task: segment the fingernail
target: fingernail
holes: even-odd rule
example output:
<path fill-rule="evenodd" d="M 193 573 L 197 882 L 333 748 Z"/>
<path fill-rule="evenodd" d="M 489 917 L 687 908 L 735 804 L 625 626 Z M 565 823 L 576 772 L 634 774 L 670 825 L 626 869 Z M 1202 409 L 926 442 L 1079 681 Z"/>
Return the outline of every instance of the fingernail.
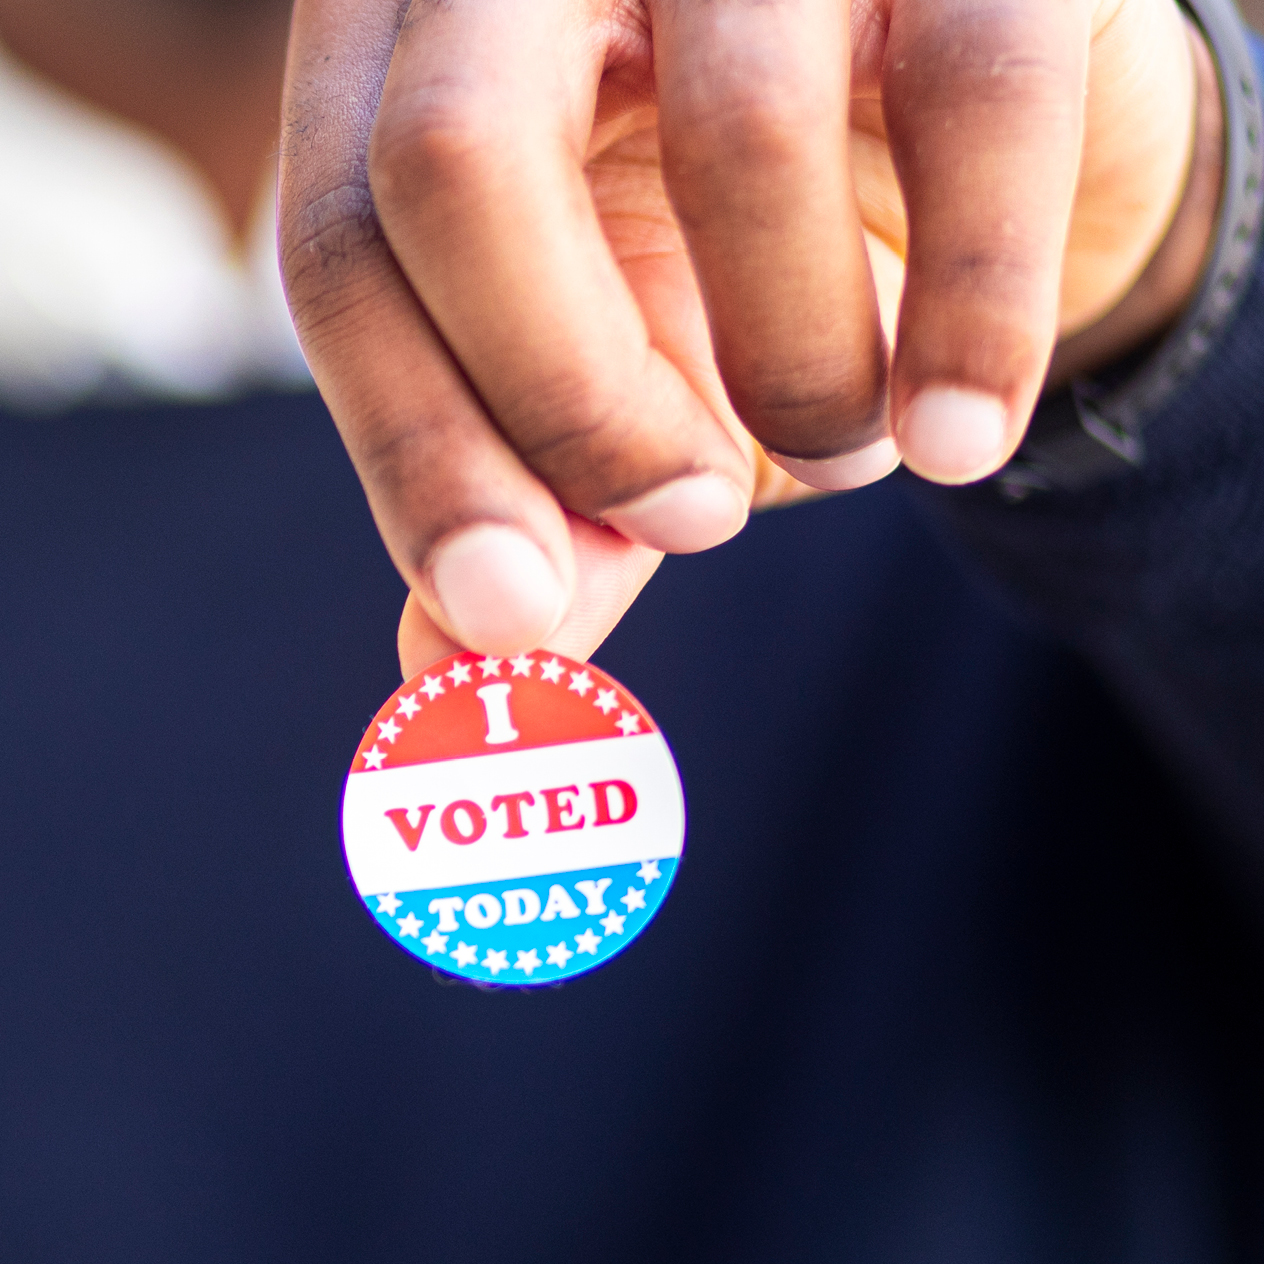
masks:
<path fill-rule="evenodd" d="M 540 548 L 516 528 L 486 524 L 468 528 L 441 542 L 431 559 L 430 576 L 433 589 L 456 639 L 467 648 L 487 654 L 508 654 L 536 648 L 557 628 L 566 612 L 569 596 L 557 572 Z"/>
<path fill-rule="evenodd" d="M 887 436 L 858 450 L 831 458 L 815 459 L 792 458 L 770 451 L 766 453 L 772 461 L 802 483 L 819 490 L 832 491 L 852 490 L 875 482 L 889 474 L 900 464 L 901 455 L 893 439 Z"/>
<path fill-rule="evenodd" d="M 738 533 L 745 524 L 749 505 L 737 487 L 725 477 L 712 473 L 681 477 L 603 514 L 604 521 L 634 542 L 668 553 L 692 553 L 718 545 Z"/>
<path fill-rule="evenodd" d="M 944 484 L 966 484 L 991 473 L 1000 466 L 1004 454 L 1006 433 L 1006 411 L 1000 399 L 984 393 L 955 388 L 937 387 L 925 389 L 915 396 L 898 423 L 897 434 L 904 464 L 914 472 L 928 479 Z"/>

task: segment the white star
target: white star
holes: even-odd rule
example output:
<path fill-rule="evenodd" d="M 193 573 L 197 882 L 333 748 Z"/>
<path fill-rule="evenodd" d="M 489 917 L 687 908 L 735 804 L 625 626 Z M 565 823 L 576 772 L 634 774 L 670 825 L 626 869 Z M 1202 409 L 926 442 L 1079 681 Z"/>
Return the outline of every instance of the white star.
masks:
<path fill-rule="evenodd" d="M 535 968 L 542 966 L 535 948 L 526 952 L 520 950 L 517 954 L 517 959 L 513 968 L 522 971 L 530 977 Z"/>
<path fill-rule="evenodd" d="M 523 676 L 530 677 L 531 669 L 534 665 L 534 660 L 524 653 L 521 653 L 510 661 L 513 676 Z"/>
<path fill-rule="evenodd" d="M 475 964 L 477 960 L 477 945 L 467 945 L 464 941 L 458 941 L 457 948 L 449 954 L 455 959 L 457 965 L 465 967 Z M 483 964 L 490 967 L 492 955 L 497 955 L 501 957 L 498 968 L 507 968 L 507 963 L 504 959 L 504 954 L 489 954 L 488 960 Z"/>
<path fill-rule="evenodd" d="M 626 736 L 640 732 L 640 717 L 634 713 L 631 713 L 625 710 L 621 712 L 621 716 L 620 720 L 616 722 L 616 726 Z"/>
<path fill-rule="evenodd" d="M 659 865 L 657 860 L 648 860 L 643 862 L 636 875 L 648 886 L 654 880 L 662 876 L 659 869 Z"/>
<path fill-rule="evenodd" d="M 377 896 L 378 906 L 376 911 L 380 913 L 384 912 L 393 917 L 402 902 L 393 893 Z"/>
<path fill-rule="evenodd" d="M 564 968 L 568 960 L 576 954 L 569 950 L 564 940 L 557 945 L 546 946 L 547 964 L 554 965 Z"/>
<path fill-rule="evenodd" d="M 420 941 L 427 947 L 427 956 L 445 952 L 449 936 L 440 934 L 437 929 Z"/>
<path fill-rule="evenodd" d="M 404 919 L 396 919 L 399 929 L 400 937 L 409 936 L 418 938 L 420 930 L 423 924 L 410 912 Z"/>
<path fill-rule="evenodd" d="M 645 896 L 644 891 L 634 888 L 630 886 L 627 893 L 624 897 L 620 897 L 620 902 L 624 903 L 629 913 L 636 909 L 645 909 Z"/>
<path fill-rule="evenodd" d="M 587 670 L 578 673 L 570 672 L 571 682 L 567 689 L 578 693 L 581 698 L 586 696 L 586 692 L 595 686 Z"/>
<path fill-rule="evenodd" d="M 401 697 L 398 701 L 397 714 L 402 712 L 407 720 L 411 720 L 414 716 L 421 708 L 420 704 L 416 700 L 416 694 Z"/>
<path fill-rule="evenodd" d="M 550 662 L 541 664 L 540 669 L 541 679 L 553 683 L 559 683 L 564 669 L 555 656 Z"/>
<path fill-rule="evenodd" d="M 626 915 L 620 915 L 611 910 L 605 918 L 601 919 L 599 923 L 604 927 L 606 936 L 613 934 L 623 934 Z"/>
<path fill-rule="evenodd" d="M 426 693 L 432 702 L 439 695 L 445 692 L 444 687 L 440 678 L 425 675 L 420 690 Z"/>
<path fill-rule="evenodd" d="M 370 769 L 381 770 L 386 757 L 385 753 L 380 751 L 376 744 L 363 756 L 366 769 Z"/>
<path fill-rule="evenodd" d="M 607 715 L 618 706 L 616 691 L 612 689 L 598 689 L 594 705 L 602 710 L 603 714 Z"/>
<path fill-rule="evenodd" d="M 444 674 L 452 679 L 454 687 L 471 681 L 471 673 L 472 665 L 457 661 L 449 671 Z"/>
<path fill-rule="evenodd" d="M 378 726 L 380 731 L 380 737 L 392 744 L 402 731 L 400 727 L 393 718 L 393 716 L 384 722 L 378 722 Z"/>
<path fill-rule="evenodd" d="M 577 951 L 581 953 L 587 953 L 595 955 L 601 940 L 590 928 L 581 935 L 574 936 L 577 947 Z"/>
<path fill-rule="evenodd" d="M 488 657 L 486 657 L 477 664 L 481 671 L 483 680 L 489 677 L 499 677 L 503 660 L 499 658 Z"/>
<path fill-rule="evenodd" d="M 509 968 L 507 957 L 507 951 L 495 951 L 489 950 L 487 956 L 481 964 L 495 976 L 502 970 Z"/>

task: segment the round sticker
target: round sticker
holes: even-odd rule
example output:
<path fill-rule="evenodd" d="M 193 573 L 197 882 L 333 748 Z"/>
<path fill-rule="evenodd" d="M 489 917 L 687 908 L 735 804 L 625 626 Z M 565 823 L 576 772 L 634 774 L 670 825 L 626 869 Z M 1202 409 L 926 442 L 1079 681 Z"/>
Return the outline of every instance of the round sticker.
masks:
<path fill-rule="evenodd" d="M 356 887 L 381 928 L 409 952 L 442 971 L 482 984 L 533 986 L 553 984 L 600 966 L 639 935 L 663 903 L 684 848 L 684 804 L 679 777 L 668 746 L 645 709 L 623 687 L 596 667 L 538 651 L 502 659 L 462 653 L 440 661 L 399 688 L 375 717 L 355 755 L 344 793 L 342 825 L 347 863 Z"/>

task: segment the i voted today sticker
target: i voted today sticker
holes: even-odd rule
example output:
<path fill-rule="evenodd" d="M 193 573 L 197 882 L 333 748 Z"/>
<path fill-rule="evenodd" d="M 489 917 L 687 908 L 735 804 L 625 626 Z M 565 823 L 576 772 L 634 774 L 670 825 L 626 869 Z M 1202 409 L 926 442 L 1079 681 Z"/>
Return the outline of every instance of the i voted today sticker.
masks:
<path fill-rule="evenodd" d="M 594 666 L 538 651 L 505 659 L 462 653 L 440 661 L 399 688 L 375 717 L 356 753 L 344 792 L 342 824 L 347 863 L 356 887 L 382 930 L 409 952 L 442 971 L 482 984 L 537 986 L 557 983 L 602 965 L 642 932 L 664 901 L 682 855 L 685 818 L 680 779 L 667 743 L 644 708 L 618 683 Z"/>

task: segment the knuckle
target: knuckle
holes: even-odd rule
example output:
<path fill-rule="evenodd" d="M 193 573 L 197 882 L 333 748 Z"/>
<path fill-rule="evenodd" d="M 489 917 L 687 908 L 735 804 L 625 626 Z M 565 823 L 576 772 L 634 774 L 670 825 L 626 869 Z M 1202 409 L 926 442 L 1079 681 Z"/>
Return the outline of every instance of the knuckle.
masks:
<path fill-rule="evenodd" d="M 779 83 L 731 79 L 710 85 L 706 92 L 696 94 L 672 123 L 672 166 L 692 172 L 719 163 L 774 169 L 799 164 L 810 150 L 812 140 L 826 126 L 837 126 L 840 107 L 827 90 L 817 90 L 812 84 L 783 79 Z"/>
<path fill-rule="evenodd" d="M 623 500 L 641 488 L 645 480 L 643 465 L 656 459 L 656 453 L 637 441 L 640 429 L 626 402 L 630 396 L 582 372 L 557 373 L 532 383 L 530 394 L 509 402 L 500 415 L 520 457 L 561 495 L 569 505 L 585 513 Z"/>
<path fill-rule="evenodd" d="M 424 421 L 402 418 L 384 409 L 363 411 L 357 418 L 353 433 L 343 433 L 355 467 L 397 566 L 414 581 L 422 576 L 434 541 L 449 529 L 449 519 L 463 507 L 467 489 L 450 475 L 450 470 L 435 458 L 435 440 Z"/>
<path fill-rule="evenodd" d="M 507 410 L 515 429 L 523 436 L 518 446 L 523 457 L 533 465 L 544 464 L 554 469 L 567 469 L 588 461 L 595 450 L 617 446 L 623 427 L 621 423 L 622 409 L 592 381 L 579 374 L 560 374 L 533 385 L 530 398 L 517 401 Z"/>
<path fill-rule="evenodd" d="M 385 243 L 368 188 L 360 184 L 346 184 L 301 198 L 290 205 L 283 205 L 280 234 L 280 260 L 288 298 L 296 317 L 326 307 L 343 285 L 360 277 L 364 264 L 385 253 Z"/>
<path fill-rule="evenodd" d="M 400 105 L 380 114 L 373 131 L 369 151 L 369 182 L 375 199 L 388 217 L 395 208 L 416 208 L 417 200 L 436 187 L 459 188 L 473 178 L 504 145 L 505 123 L 497 121 L 497 112 L 473 100 L 464 90 L 439 85 L 411 97 L 406 105 Z"/>
<path fill-rule="evenodd" d="M 934 305 L 933 311 L 918 303 L 925 318 L 910 324 L 912 338 L 966 358 L 973 367 L 965 380 L 1010 381 L 1044 371 L 1056 332 L 1057 287 L 1029 263 L 1009 255 L 978 252 L 961 254 L 946 260 L 929 295 Z"/>
<path fill-rule="evenodd" d="M 1004 104 L 1025 113 L 1044 110 L 1056 117 L 1076 118 L 1083 90 L 1084 47 L 1068 35 L 1054 8 L 1011 0 L 1000 0 L 927 26 L 908 51 L 919 70 L 918 91 L 904 98 L 904 109 L 939 112 L 946 106 L 958 106 L 965 100 L 982 107 Z"/>
<path fill-rule="evenodd" d="M 950 302 L 955 295 L 958 300 L 1005 311 L 1014 321 L 1020 321 L 1027 312 L 1044 309 L 1054 296 L 1050 291 L 1058 272 L 1048 267 L 1045 251 L 1038 248 L 1039 243 L 998 242 L 995 238 L 983 244 L 967 245 L 946 251 L 935 275 L 928 278 L 933 289 Z"/>
<path fill-rule="evenodd" d="M 864 366 L 852 362 L 837 363 L 797 364 L 745 374 L 725 374 L 725 382 L 736 412 L 753 435 L 789 456 L 812 457 L 831 455 L 837 450 L 839 434 L 871 429 L 881 418 L 885 404 L 885 365 L 877 362 Z"/>
<path fill-rule="evenodd" d="M 467 424 L 468 416 L 442 408 L 434 400 L 412 396 L 403 400 L 388 392 L 370 392 L 357 396 L 354 412 L 338 418 L 340 431 L 362 482 L 398 514 L 404 506 L 410 514 L 425 518 L 439 502 L 467 484 L 453 473 L 477 467 L 477 432 Z"/>
<path fill-rule="evenodd" d="M 400 418 L 380 406 L 363 408 L 347 443 L 354 455 L 355 465 L 364 482 L 395 501 L 406 495 L 411 475 L 419 463 L 419 454 L 424 454 L 423 427 L 403 424 Z"/>

